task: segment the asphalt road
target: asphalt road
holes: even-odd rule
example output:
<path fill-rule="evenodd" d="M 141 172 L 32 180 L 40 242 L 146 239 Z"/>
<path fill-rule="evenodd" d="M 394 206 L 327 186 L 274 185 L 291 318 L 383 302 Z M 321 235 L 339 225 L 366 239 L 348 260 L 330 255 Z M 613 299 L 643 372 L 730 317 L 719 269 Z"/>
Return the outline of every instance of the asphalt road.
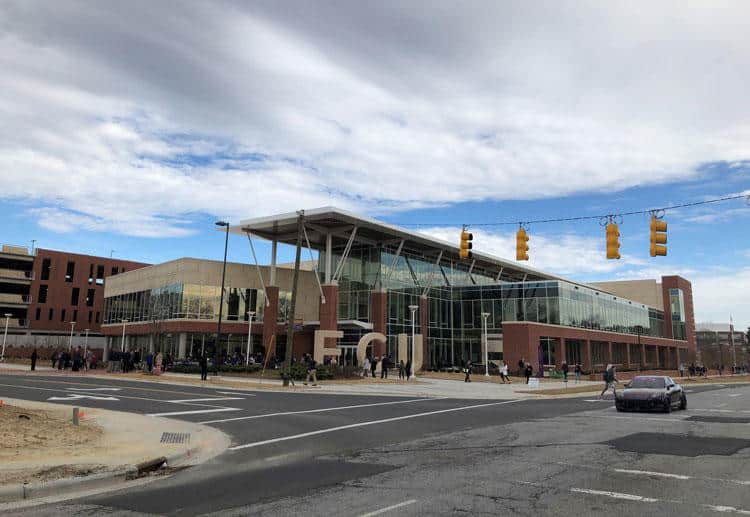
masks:
<path fill-rule="evenodd" d="M 1 396 L 167 416 L 215 426 L 231 436 L 232 448 L 210 462 L 141 487 L 57 505 L 19 511 L 17 515 L 155 514 L 159 515 L 246 514 L 362 515 L 393 506 L 393 514 L 420 515 L 501 513 L 518 514 L 598 513 L 613 507 L 621 515 L 638 515 L 660 511 L 668 515 L 714 514 L 721 505 L 727 512 L 750 511 L 750 424 L 750 387 L 720 386 L 688 388 L 689 410 L 670 414 L 616 414 L 610 402 L 597 402 L 593 397 L 531 401 L 491 401 L 353 396 L 304 393 L 253 392 L 88 378 L 0 375 Z"/>

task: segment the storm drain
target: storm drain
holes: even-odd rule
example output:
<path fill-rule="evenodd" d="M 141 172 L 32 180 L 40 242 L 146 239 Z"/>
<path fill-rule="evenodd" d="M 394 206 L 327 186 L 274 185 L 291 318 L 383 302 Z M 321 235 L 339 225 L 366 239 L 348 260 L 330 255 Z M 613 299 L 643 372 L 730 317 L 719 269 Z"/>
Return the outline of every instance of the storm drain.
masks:
<path fill-rule="evenodd" d="M 190 440 L 190 433 L 181 433 L 167 432 L 163 432 L 161 438 L 161 443 L 177 444 L 188 443 Z"/>
<path fill-rule="evenodd" d="M 732 418 L 734 417 L 713 416 L 709 416 L 693 415 L 685 420 L 692 421 L 715 423 L 732 423 L 745 424 L 750 423 L 750 417 L 740 417 Z"/>
<path fill-rule="evenodd" d="M 622 452 L 631 452 L 645 454 L 659 454 L 692 457 L 704 455 L 713 455 L 730 456 L 742 449 L 750 447 L 750 440 L 719 437 L 707 437 L 660 433 L 635 433 L 605 443 Z"/>

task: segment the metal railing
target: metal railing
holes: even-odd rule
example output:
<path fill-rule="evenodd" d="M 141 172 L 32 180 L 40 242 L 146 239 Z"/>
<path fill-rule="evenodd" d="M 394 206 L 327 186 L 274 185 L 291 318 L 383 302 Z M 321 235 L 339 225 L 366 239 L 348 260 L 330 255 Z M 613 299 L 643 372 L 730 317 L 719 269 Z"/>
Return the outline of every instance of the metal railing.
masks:
<path fill-rule="evenodd" d="M 12 294 L 2 293 L 4 294 L 0 294 L 0 303 L 26 304 L 31 303 L 32 299 L 32 295 Z"/>
<path fill-rule="evenodd" d="M 12 279 L 29 280 L 34 280 L 34 272 L 32 271 L 17 270 L 2 268 L 0 268 L 0 278 Z"/>

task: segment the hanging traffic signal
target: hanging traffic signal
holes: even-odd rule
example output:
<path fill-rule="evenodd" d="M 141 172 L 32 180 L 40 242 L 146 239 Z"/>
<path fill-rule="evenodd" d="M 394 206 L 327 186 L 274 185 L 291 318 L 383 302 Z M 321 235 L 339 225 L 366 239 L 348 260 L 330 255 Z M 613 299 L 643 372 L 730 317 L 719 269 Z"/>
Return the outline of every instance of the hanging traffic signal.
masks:
<path fill-rule="evenodd" d="M 473 234 L 467 231 L 465 226 L 461 232 L 460 238 L 459 255 L 461 259 L 469 259 L 473 257 L 473 255 L 471 251 L 472 247 Z"/>
<path fill-rule="evenodd" d="M 526 261 L 530 259 L 528 254 L 529 248 L 528 244 L 529 238 L 527 233 L 525 229 L 521 227 L 517 232 L 517 241 L 516 256 L 516 260 L 520 261 L 522 260 Z"/>
<path fill-rule="evenodd" d="M 620 259 L 620 255 L 619 251 L 620 245 L 619 239 L 620 235 L 618 225 L 610 221 L 606 226 L 606 255 L 607 259 Z"/>
<path fill-rule="evenodd" d="M 667 222 L 660 220 L 654 215 L 652 215 L 650 226 L 650 254 L 652 257 L 661 256 L 667 256 L 667 248 L 665 244 L 667 243 Z"/>

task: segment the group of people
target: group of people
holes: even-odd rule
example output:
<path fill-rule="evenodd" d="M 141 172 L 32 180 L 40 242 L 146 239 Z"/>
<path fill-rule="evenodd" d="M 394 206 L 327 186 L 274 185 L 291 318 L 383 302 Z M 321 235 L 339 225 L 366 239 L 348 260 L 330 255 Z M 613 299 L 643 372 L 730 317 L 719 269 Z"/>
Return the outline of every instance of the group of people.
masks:
<path fill-rule="evenodd" d="M 74 372 L 96 368 L 98 364 L 98 357 L 90 349 L 84 350 L 79 346 L 71 351 L 56 349 L 51 356 L 51 365 L 53 369 L 64 370 L 70 368 Z M 31 369 L 35 370 L 38 354 L 36 348 L 32 351 L 32 365 Z"/>
<path fill-rule="evenodd" d="M 394 362 L 390 356 L 386 354 L 381 357 L 376 356 L 371 359 L 369 357 L 365 357 L 362 365 L 361 376 L 366 377 L 370 374 L 372 378 L 376 378 L 377 365 L 380 364 L 380 379 L 387 379 L 389 370 L 394 366 Z M 403 360 L 400 360 L 396 366 L 398 370 L 398 378 L 401 379 L 406 380 L 410 378 L 412 365 L 409 359 L 405 364 Z"/>

